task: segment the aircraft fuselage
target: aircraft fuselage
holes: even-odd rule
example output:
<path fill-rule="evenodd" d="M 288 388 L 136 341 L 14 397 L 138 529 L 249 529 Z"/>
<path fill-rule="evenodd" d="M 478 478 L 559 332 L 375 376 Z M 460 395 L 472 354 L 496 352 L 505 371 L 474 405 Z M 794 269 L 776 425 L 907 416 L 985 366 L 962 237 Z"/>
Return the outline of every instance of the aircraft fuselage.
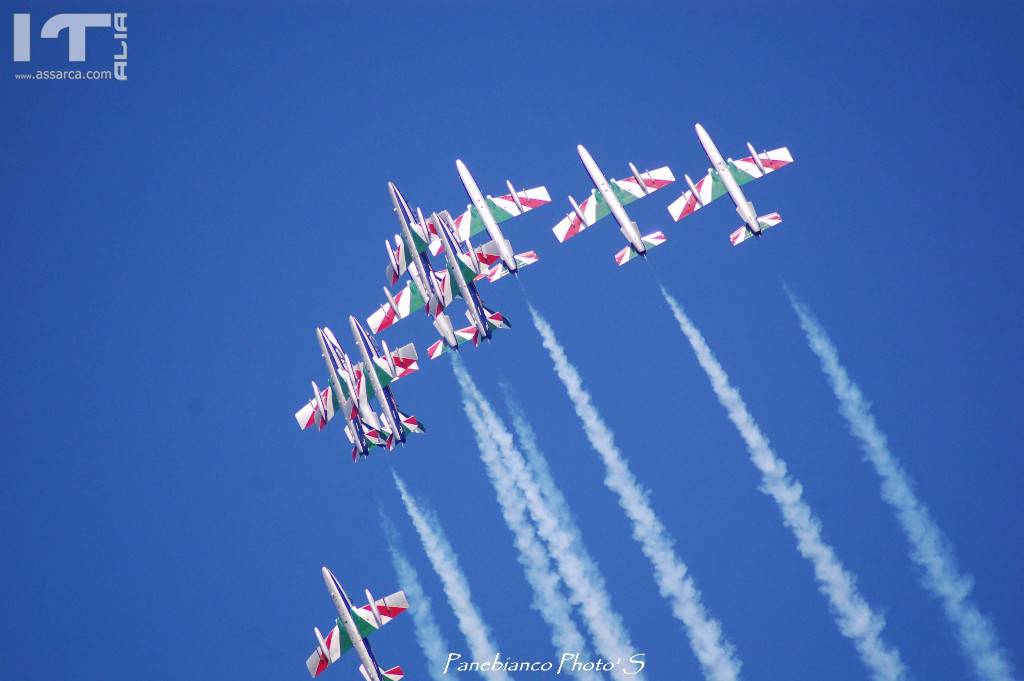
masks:
<path fill-rule="evenodd" d="M 510 244 L 505 238 L 487 204 L 484 197 L 475 180 L 461 160 L 456 160 L 456 167 L 467 194 L 471 202 L 476 209 L 492 241 L 497 245 L 502 262 L 513 274 L 517 273 L 518 267 Z"/>
<path fill-rule="evenodd" d="M 583 145 L 578 145 L 577 150 L 583 164 L 596 188 L 606 203 L 611 214 L 619 225 L 619 229 L 635 250 L 642 255 L 646 252 L 646 246 L 641 239 L 641 235 L 636 225 L 629 217 L 605 176 L 592 157 Z"/>
<path fill-rule="evenodd" d="M 377 671 L 377 666 L 366 647 L 355 623 L 352 618 L 351 603 L 337 580 L 327 568 L 323 566 L 322 575 L 333 602 L 339 615 L 338 619 L 352 643 L 364 669 L 372 681 L 380 681 Z"/>
<path fill-rule="evenodd" d="M 337 396 L 339 404 L 344 401 L 343 397 L 346 393 L 352 395 L 353 402 L 359 407 L 359 400 L 353 389 L 342 390 L 341 377 L 339 372 L 344 372 L 351 378 L 351 370 L 346 357 L 334 358 L 329 351 L 324 336 L 324 331 L 317 327 L 317 339 L 323 356 L 327 365 L 331 386 Z M 362 424 L 359 418 L 352 418 L 351 413 L 345 413 L 344 416 L 349 426 L 353 427 L 355 444 L 361 455 L 367 455 L 368 449 Z M 339 366 L 335 366 L 336 362 L 344 363 Z M 347 385 L 352 386 L 351 382 Z"/>
<path fill-rule="evenodd" d="M 462 252 L 455 240 L 453 233 L 447 224 L 442 222 L 441 228 L 445 241 L 445 255 L 449 270 L 455 278 L 460 293 L 466 303 L 474 324 L 483 337 L 489 338 L 490 332 L 488 325 L 484 322 L 485 314 L 475 283 L 466 279 L 461 268 L 457 254 Z"/>
<path fill-rule="evenodd" d="M 350 324 L 355 341 L 359 348 L 365 367 L 364 374 L 369 381 L 382 408 L 382 413 L 394 437 L 401 442 L 405 443 L 405 433 L 400 424 L 400 419 L 397 406 L 390 388 L 382 386 L 376 372 L 376 367 L 371 358 L 378 356 L 376 349 L 368 335 L 356 319 L 350 315 Z"/>
<path fill-rule="evenodd" d="M 749 231 L 756 236 L 760 236 L 761 229 L 757 219 L 757 214 L 752 205 L 746 198 L 741 189 L 733 177 L 727 163 L 706 131 L 701 124 L 697 123 L 695 129 L 699 140 L 715 170 L 734 203 L 738 214 Z"/>
<path fill-rule="evenodd" d="M 419 266 L 410 272 L 410 276 L 426 301 L 426 309 L 435 321 L 435 328 L 449 346 L 457 345 L 454 333 L 454 328 L 448 315 L 444 312 L 443 297 L 438 289 L 436 282 L 431 275 L 432 267 L 425 251 L 418 252 L 417 244 L 411 229 L 411 224 L 415 222 L 415 218 L 406 200 L 394 183 L 389 182 L 388 187 L 400 225 L 402 238 L 409 253 L 418 253 L 415 261 Z"/>

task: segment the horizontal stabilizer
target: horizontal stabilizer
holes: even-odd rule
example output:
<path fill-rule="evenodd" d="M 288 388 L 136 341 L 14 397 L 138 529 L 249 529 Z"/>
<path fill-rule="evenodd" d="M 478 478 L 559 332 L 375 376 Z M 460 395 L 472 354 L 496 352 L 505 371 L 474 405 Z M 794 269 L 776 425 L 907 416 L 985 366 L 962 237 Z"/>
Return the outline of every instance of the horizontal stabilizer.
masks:
<path fill-rule="evenodd" d="M 399 681 L 404 677 L 404 673 L 400 666 L 396 666 L 386 670 L 380 669 L 379 674 L 383 681 Z M 360 664 L 359 669 L 364 681 L 370 681 L 370 677 L 362 664 Z"/>
<path fill-rule="evenodd" d="M 425 432 L 425 428 L 418 420 L 415 416 L 405 414 L 399 411 L 399 419 L 402 427 L 406 432 L 423 433 Z"/>
<path fill-rule="evenodd" d="M 656 231 L 641 237 L 642 242 L 646 245 L 648 249 L 662 245 L 668 238 L 660 231 Z"/>
<path fill-rule="evenodd" d="M 441 356 L 448 348 L 447 344 L 445 343 L 443 339 L 439 339 L 432 344 L 427 349 L 428 357 L 433 360 Z"/>
<path fill-rule="evenodd" d="M 504 263 L 499 261 L 485 273 L 488 281 L 495 282 L 510 273 Z M 523 268 L 538 262 L 539 258 L 534 250 L 515 254 L 514 257 L 519 268 Z"/>
<path fill-rule="evenodd" d="M 367 442 L 370 446 L 385 447 L 388 438 L 391 434 L 390 430 L 385 426 L 372 424 L 365 419 L 361 419 L 363 430 L 363 434 Z M 384 422 L 382 416 L 379 421 Z"/>
<path fill-rule="evenodd" d="M 630 244 L 615 254 L 616 265 L 621 266 L 626 263 L 639 257 L 646 254 L 646 250 L 656 247 L 664 243 L 667 239 L 662 231 L 656 231 L 647 235 L 641 236 L 641 240 L 647 249 L 642 253 L 638 251 Z"/>
<path fill-rule="evenodd" d="M 391 358 L 396 370 L 395 380 L 406 376 L 419 370 L 417 352 L 413 343 L 409 343 L 391 352 Z"/>
<path fill-rule="evenodd" d="M 483 307 L 486 316 L 486 320 L 489 325 L 494 328 L 511 329 L 511 323 L 502 313 Z"/>
<path fill-rule="evenodd" d="M 486 266 L 490 266 L 501 260 L 501 253 L 497 244 L 493 240 L 485 243 L 479 246 L 474 249 L 474 256 L 478 262 Z"/>
<path fill-rule="evenodd" d="M 782 219 L 778 212 L 774 212 L 757 217 L 758 221 L 761 233 L 762 232 L 781 223 Z M 753 234 L 745 224 L 730 234 L 730 241 L 733 246 L 737 245 L 755 236 L 760 236 L 760 234 Z"/>

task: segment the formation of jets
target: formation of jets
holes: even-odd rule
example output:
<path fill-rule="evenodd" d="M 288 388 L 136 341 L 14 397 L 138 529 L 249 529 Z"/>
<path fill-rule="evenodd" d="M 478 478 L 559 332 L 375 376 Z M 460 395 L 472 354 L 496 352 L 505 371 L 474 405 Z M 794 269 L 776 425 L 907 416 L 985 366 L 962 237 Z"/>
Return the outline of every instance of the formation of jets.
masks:
<path fill-rule="evenodd" d="M 468 342 L 476 346 L 492 337 L 492 330 L 512 327 L 507 317 L 484 304 L 478 283 L 495 282 L 539 261 L 535 250 L 516 253 L 499 225 L 552 201 L 545 186 L 520 191 L 506 181 L 508 193 L 495 197 L 483 194 L 464 162 L 456 160 L 456 169 L 470 202 L 456 217 L 443 208 L 425 215 L 420 208 L 414 210 L 393 182 L 387 186 L 400 229 L 386 245 L 385 275 L 389 286 L 396 286 L 408 275 L 401 289 L 384 288 L 385 301 L 365 319 L 367 328 L 355 317 L 348 317 L 357 356 L 351 361 L 328 326 L 316 328 L 317 341 L 328 372 L 326 388 L 312 382 L 313 397 L 294 414 L 303 431 L 315 424 L 321 431 L 337 412 L 343 413 L 353 461 L 368 456 L 375 447 L 389 450 L 406 442 L 407 434 L 426 430 L 416 417 L 400 411 L 391 384 L 419 370 L 417 350 L 412 342 L 392 351 L 385 342 L 377 343 L 375 336 L 422 309 L 440 337 L 426 351 L 431 360 Z M 663 231 L 643 232 L 624 207 L 676 181 L 668 165 L 641 173 L 632 162 L 624 179 L 608 179 L 582 144 L 576 150 L 595 188 L 581 204 L 570 195 L 571 211 L 551 229 L 559 242 L 564 242 L 611 214 L 628 244 L 614 255 L 617 266 L 646 256 L 649 250 L 667 242 Z M 696 184 L 684 173 L 687 190 L 667 207 L 672 219 L 679 221 L 727 193 L 734 203 L 742 225 L 730 233 L 730 242 L 735 246 L 782 222 L 778 212 L 759 215 L 740 187 L 794 161 L 786 147 L 757 153 L 748 141 L 749 157 L 724 159 L 705 129 L 698 122 L 694 130 L 712 166 Z M 396 681 L 404 676 L 400 667 L 381 669 L 366 638 L 409 608 L 403 591 L 375 601 L 367 590 L 368 605 L 355 608 L 331 571 L 324 567 L 321 573 L 340 617 L 326 638 L 314 627 L 317 646 L 306 665 L 314 678 L 349 649 L 354 649 L 361 662 L 359 670 L 366 681 Z M 462 297 L 468 325 L 458 328 L 450 316 L 455 297 Z M 489 240 L 474 246 L 473 239 L 485 233 Z M 380 412 L 369 405 L 371 394 Z"/>

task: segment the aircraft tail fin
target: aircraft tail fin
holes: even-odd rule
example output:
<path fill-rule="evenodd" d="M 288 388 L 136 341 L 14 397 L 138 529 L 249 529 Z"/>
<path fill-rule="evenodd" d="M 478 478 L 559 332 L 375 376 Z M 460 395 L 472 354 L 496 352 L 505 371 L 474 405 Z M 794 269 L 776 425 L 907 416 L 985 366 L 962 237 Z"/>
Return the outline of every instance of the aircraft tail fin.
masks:
<path fill-rule="evenodd" d="M 777 211 L 769 214 L 762 215 L 757 218 L 759 226 L 762 232 L 783 222 L 781 216 Z M 756 235 L 752 233 L 745 224 L 730 234 L 730 241 L 733 246 L 738 245 L 743 242 Z"/>
<path fill-rule="evenodd" d="M 363 427 L 363 436 L 369 445 L 378 447 L 385 446 L 388 438 L 391 434 L 390 429 L 384 426 L 385 422 L 381 416 L 378 422 L 380 425 L 370 423 L 366 420 L 361 419 Z"/>
<path fill-rule="evenodd" d="M 509 269 L 505 266 L 503 262 L 499 261 L 486 271 L 486 276 L 490 282 L 495 282 L 510 273 Z M 520 253 L 513 255 L 519 268 L 526 267 L 535 263 L 540 259 L 533 250 Z"/>
<path fill-rule="evenodd" d="M 406 414 L 400 411 L 399 412 L 399 419 L 401 427 L 407 432 L 420 433 L 426 432 L 425 428 L 415 416 Z"/>
<path fill-rule="evenodd" d="M 432 344 L 427 349 L 427 354 L 430 359 L 436 359 L 450 349 L 443 339 L 439 339 Z"/>
<path fill-rule="evenodd" d="M 395 666 L 389 669 L 380 669 L 379 674 L 384 681 L 399 681 L 404 677 L 404 673 L 400 666 Z M 370 677 L 362 664 L 359 667 L 360 672 L 365 681 L 370 681 Z"/>
<path fill-rule="evenodd" d="M 615 254 L 615 260 L 617 265 L 621 266 L 630 261 L 643 255 L 630 244 Z M 641 237 L 641 240 L 646 248 L 645 252 L 664 243 L 668 238 L 660 231 L 656 231 Z"/>
<path fill-rule="evenodd" d="M 487 324 L 493 328 L 511 329 L 511 322 L 501 313 L 490 309 L 485 306 L 483 306 Z"/>
<path fill-rule="evenodd" d="M 488 267 L 501 260 L 501 253 L 497 244 L 493 240 L 485 243 L 473 249 L 472 255 L 480 263 Z"/>
<path fill-rule="evenodd" d="M 409 343 L 391 352 L 391 362 L 395 368 L 396 380 L 416 371 L 419 369 L 417 352 L 413 343 Z"/>

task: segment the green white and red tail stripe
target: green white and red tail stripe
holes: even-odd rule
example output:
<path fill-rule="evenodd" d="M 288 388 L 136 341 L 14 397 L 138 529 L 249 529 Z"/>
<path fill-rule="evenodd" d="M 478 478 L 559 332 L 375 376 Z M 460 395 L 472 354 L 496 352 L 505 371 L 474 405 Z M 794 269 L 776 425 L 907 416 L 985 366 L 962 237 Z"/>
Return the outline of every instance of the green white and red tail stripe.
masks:
<path fill-rule="evenodd" d="M 769 214 L 758 216 L 758 223 L 762 232 L 781 223 L 782 219 L 778 212 L 774 212 Z M 733 246 L 737 245 L 756 235 L 752 233 L 745 224 L 730 234 L 730 241 Z"/>
<path fill-rule="evenodd" d="M 616 265 L 620 266 L 634 259 L 639 257 L 644 254 L 639 252 L 630 244 L 615 254 Z M 646 247 L 645 251 L 658 246 L 666 242 L 667 238 L 661 231 L 656 231 L 647 235 L 641 236 L 641 240 Z"/>
<path fill-rule="evenodd" d="M 499 261 L 491 267 L 483 272 L 480 276 L 486 276 L 489 282 L 495 282 L 510 273 L 510 272 L 503 262 Z M 515 261 L 520 269 L 536 263 L 539 259 L 535 251 L 530 251 L 514 254 Z"/>

